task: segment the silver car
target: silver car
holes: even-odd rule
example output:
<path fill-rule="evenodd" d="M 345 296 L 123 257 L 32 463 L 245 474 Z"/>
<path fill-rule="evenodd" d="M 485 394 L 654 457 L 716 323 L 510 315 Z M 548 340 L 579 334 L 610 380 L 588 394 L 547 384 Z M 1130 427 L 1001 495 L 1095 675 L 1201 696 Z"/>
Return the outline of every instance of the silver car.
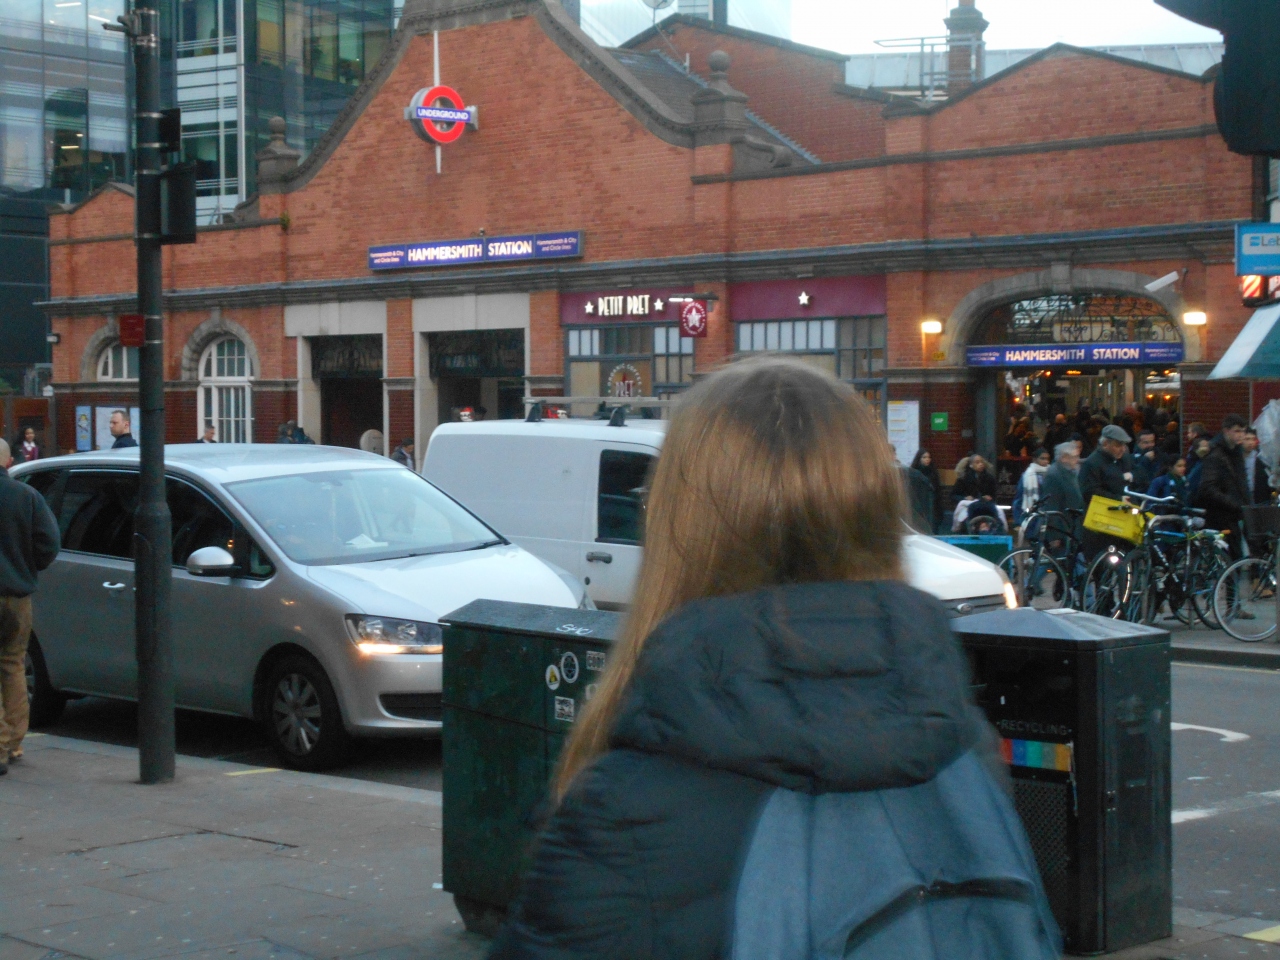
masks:
<path fill-rule="evenodd" d="M 177 703 L 180 707 L 257 718 L 285 765 L 314 771 L 342 762 L 352 736 L 420 735 L 440 728 L 442 652 L 439 617 L 479 597 L 569 607 L 589 606 L 582 584 L 513 545 L 429 482 L 385 458 L 348 449 L 305 445 L 189 445 L 166 447 L 167 495 L 173 528 L 172 636 Z M 70 694 L 135 699 L 133 517 L 138 498 L 137 448 L 54 458 L 14 467 L 12 475 L 40 491 L 58 517 L 63 549 L 38 583 L 28 669 L 34 725 L 56 720 Z"/>

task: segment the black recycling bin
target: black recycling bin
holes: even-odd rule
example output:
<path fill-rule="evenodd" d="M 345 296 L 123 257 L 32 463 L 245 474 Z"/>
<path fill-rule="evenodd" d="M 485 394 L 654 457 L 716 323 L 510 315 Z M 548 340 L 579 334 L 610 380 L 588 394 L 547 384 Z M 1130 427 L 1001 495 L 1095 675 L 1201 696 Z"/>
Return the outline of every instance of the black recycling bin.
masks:
<path fill-rule="evenodd" d="M 443 888 L 451 893 L 469 931 L 493 934 L 515 894 L 535 835 L 535 826 L 562 744 L 602 675 L 606 656 L 621 622 L 621 614 L 481 600 L 444 616 L 443 709 Z"/>
<path fill-rule="evenodd" d="M 1054 915 L 1062 928 L 1067 951 L 1078 954 L 1112 952 L 1172 935 L 1170 730 L 1170 635 L 1165 631 L 1074 611 L 1048 612 L 1025 608 L 972 615 L 951 621 L 971 661 L 977 700 L 1000 735 L 1002 752 L 1012 774 L 1016 806 L 1030 838 Z"/>

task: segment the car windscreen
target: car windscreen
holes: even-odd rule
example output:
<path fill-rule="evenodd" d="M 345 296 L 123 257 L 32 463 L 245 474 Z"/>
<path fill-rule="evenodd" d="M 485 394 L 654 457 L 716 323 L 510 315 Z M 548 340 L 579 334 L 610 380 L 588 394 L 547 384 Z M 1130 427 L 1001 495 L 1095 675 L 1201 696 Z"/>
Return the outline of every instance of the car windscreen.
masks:
<path fill-rule="evenodd" d="M 309 565 L 340 564 L 463 551 L 504 542 L 496 533 L 420 476 L 408 470 L 398 468 L 317 472 L 228 483 L 226 488 L 292 561 Z"/>

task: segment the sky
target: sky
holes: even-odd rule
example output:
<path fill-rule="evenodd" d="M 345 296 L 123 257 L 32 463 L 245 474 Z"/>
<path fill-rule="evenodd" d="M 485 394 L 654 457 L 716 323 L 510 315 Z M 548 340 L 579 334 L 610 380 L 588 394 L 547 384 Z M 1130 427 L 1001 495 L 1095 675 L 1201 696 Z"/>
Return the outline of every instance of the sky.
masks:
<path fill-rule="evenodd" d="M 990 24 L 984 36 L 989 49 L 1039 49 L 1059 41 L 1084 46 L 1221 42 L 1221 33 L 1186 21 L 1149 0 L 976 0 L 976 6 Z M 942 21 L 957 0 L 792 0 L 792 40 L 845 53 L 885 52 L 874 41 L 883 39 L 942 35 L 946 32 Z"/>

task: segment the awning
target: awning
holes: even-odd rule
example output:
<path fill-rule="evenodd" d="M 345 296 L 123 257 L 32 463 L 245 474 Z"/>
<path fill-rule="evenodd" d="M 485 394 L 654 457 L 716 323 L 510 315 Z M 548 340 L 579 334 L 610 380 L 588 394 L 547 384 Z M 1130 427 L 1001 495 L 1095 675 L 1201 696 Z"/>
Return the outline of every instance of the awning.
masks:
<path fill-rule="evenodd" d="M 1209 376 L 1209 380 L 1235 378 L 1280 378 L 1280 304 L 1273 304 L 1256 310 Z"/>

